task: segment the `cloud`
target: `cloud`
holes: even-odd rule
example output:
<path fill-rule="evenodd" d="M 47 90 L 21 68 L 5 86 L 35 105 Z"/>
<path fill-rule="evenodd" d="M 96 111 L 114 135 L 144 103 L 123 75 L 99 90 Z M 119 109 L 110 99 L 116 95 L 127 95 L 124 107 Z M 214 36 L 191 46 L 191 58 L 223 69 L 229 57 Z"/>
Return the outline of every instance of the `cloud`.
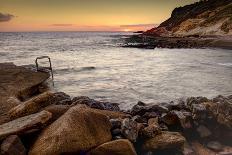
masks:
<path fill-rule="evenodd" d="M 73 24 L 53 24 L 50 26 L 59 26 L 64 27 L 69 26 L 73 26 Z"/>
<path fill-rule="evenodd" d="M 11 19 L 15 17 L 16 16 L 9 14 L 5 13 L 1 13 L 0 11 L 0 22 L 7 22 L 11 20 L 13 20 Z"/>

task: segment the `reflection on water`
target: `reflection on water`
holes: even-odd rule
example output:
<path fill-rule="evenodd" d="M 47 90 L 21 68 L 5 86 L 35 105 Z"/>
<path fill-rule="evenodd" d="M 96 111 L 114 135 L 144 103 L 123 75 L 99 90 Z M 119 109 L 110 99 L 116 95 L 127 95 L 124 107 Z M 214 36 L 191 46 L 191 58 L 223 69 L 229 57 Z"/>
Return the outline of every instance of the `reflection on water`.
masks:
<path fill-rule="evenodd" d="M 122 48 L 117 46 L 122 33 L 79 33 L 70 32 L 66 33 L 62 32 L 50 33 L 1 33 L 0 44 L 0 62 L 12 61 L 19 65 L 33 63 L 36 56 L 47 55 L 51 57 L 55 74 L 55 89 L 65 92 L 73 96 L 85 95 L 96 99 L 122 103 L 121 107 L 126 108 L 131 106 L 139 100 L 150 103 L 154 102 L 171 100 L 182 97 L 191 96 L 203 96 L 212 97 L 219 94 L 226 95 L 232 94 L 232 51 L 219 49 L 159 49 L 149 50 L 129 48 Z"/>

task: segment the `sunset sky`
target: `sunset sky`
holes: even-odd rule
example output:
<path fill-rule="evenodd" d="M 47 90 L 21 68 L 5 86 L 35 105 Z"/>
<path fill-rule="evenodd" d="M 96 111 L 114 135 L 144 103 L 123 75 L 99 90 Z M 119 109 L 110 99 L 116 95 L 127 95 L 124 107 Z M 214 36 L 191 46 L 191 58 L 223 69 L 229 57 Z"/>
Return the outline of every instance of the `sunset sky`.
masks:
<path fill-rule="evenodd" d="M 133 31 L 149 29 L 160 23 L 170 17 L 171 12 L 175 7 L 182 6 L 198 1 L 199 0 L 0 0 L 0 31 Z"/>

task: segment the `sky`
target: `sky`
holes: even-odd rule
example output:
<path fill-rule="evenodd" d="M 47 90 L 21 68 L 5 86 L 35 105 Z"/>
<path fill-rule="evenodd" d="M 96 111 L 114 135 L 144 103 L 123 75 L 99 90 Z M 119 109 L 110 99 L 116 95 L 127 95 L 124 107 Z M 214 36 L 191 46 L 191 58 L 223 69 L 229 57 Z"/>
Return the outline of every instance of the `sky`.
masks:
<path fill-rule="evenodd" d="M 133 31 L 146 30 L 154 27 L 158 25 L 163 21 L 169 18 L 173 9 L 182 6 L 196 2 L 197 0 L 0 0 L 0 32 L 25 31 Z"/>

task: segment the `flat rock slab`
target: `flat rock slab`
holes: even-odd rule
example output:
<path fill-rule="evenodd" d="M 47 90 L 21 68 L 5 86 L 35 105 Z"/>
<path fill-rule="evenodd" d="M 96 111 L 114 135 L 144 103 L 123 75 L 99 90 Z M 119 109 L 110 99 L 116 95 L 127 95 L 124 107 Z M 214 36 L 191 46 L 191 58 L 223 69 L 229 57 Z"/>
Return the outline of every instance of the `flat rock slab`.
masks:
<path fill-rule="evenodd" d="M 11 97 L 14 97 L 23 99 L 31 95 L 37 91 L 38 91 L 38 86 L 50 77 L 49 73 L 32 71 L 21 66 L 17 66 L 12 63 L 0 63 L 0 124 L 1 124 L 6 121 L 1 120 L 5 113 L 15 106 L 14 102 L 9 102 L 8 104 L 7 100 Z"/>
<path fill-rule="evenodd" d="M 4 124 L 0 125 L 0 140 L 5 138 L 10 135 L 16 134 L 17 135 L 28 133 L 32 131 L 35 131 L 42 128 L 43 126 L 44 125 L 51 119 L 52 115 L 50 112 L 44 110 L 38 113 L 34 114 L 19 118 Z"/>

